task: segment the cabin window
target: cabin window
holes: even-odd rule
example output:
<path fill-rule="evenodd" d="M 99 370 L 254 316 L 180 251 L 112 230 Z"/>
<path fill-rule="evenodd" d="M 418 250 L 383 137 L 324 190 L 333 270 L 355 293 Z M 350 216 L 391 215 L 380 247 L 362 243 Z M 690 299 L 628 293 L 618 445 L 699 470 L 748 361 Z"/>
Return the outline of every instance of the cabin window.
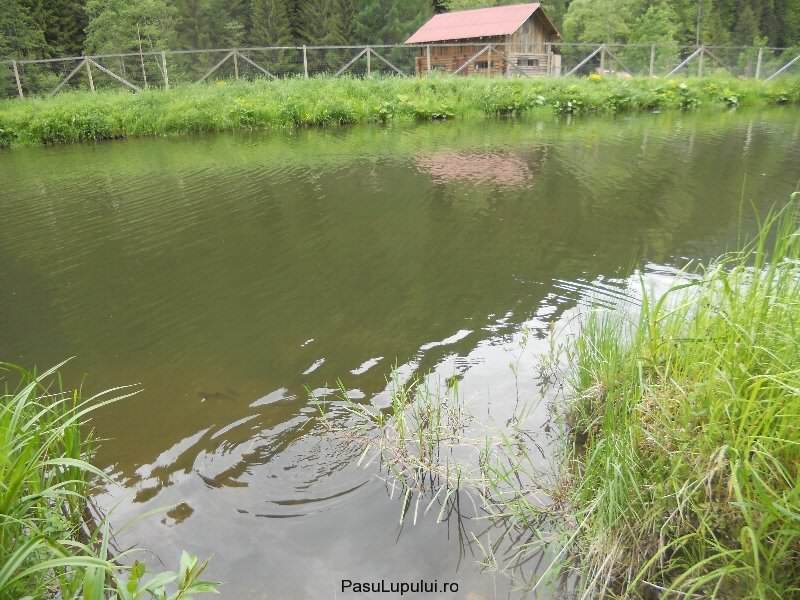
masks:
<path fill-rule="evenodd" d="M 536 67 L 540 66 L 539 65 L 539 60 L 532 58 L 522 58 L 518 60 L 518 66 Z"/>
<path fill-rule="evenodd" d="M 489 65 L 487 61 L 479 61 L 475 63 L 475 70 L 488 70 Z"/>

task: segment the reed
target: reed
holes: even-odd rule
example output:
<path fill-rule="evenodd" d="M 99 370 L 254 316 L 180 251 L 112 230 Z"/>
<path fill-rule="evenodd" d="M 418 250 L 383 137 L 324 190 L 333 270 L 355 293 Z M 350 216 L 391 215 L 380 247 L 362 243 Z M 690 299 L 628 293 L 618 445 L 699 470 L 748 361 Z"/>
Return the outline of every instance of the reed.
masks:
<path fill-rule="evenodd" d="M 223 81 L 182 86 L 167 91 L 151 90 L 135 95 L 124 91 L 68 92 L 55 97 L 0 101 L 0 146 L 74 143 L 146 136 L 179 135 L 226 131 L 281 130 L 308 127 L 336 127 L 361 123 L 379 124 L 456 119 L 475 119 L 518 116 L 536 111 L 561 115 L 600 113 L 614 114 L 639 111 L 692 110 L 700 107 L 726 109 L 735 107 L 800 103 L 800 80 L 788 78 L 767 82 L 729 78 L 679 79 L 634 78 L 629 80 L 596 78 L 486 79 L 442 75 L 429 78 L 376 77 L 369 79 L 317 77 L 308 80 L 297 78 L 232 82 Z"/>

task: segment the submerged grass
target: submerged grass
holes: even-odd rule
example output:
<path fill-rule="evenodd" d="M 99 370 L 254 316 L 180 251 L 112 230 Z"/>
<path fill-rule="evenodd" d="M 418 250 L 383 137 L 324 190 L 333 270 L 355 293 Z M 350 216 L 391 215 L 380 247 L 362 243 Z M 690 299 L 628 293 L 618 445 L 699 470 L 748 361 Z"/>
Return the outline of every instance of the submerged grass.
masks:
<path fill-rule="evenodd" d="M 184 552 L 179 573 L 164 572 L 145 579 L 145 566 L 135 561 L 131 567 L 122 566 L 130 551 L 111 556 L 110 545 L 111 535 L 107 519 L 96 521 L 89 511 L 88 496 L 91 479 L 107 480 L 107 476 L 91 464 L 94 448 L 93 439 L 82 432 L 92 411 L 136 393 L 129 388 L 118 388 L 84 400 L 78 390 L 63 390 L 58 377 L 58 366 L 38 375 L 12 365 L 0 363 L 0 381 L 6 385 L 0 392 L 0 599 L 54 598 L 92 600 L 154 598 L 161 600 L 187 598 L 194 594 L 213 590 L 215 585 L 199 580 L 206 564 Z"/>
<path fill-rule="evenodd" d="M 333 127 L 352 124 L 422 121 L 518 115 L 537 109 L 557 114 L 614 113 L 675 109 L 690 110 L 703 106 L 721 108 L 754 105 L 800 104 L 800 79 L 788 78 L 767 82 L 729 78 L 675 79 L 575 79 L 571 78 L 497 79 L 439 76 L 426 79 L 381 77 L 366 80 L 345 77 L 331 78 L 264 80 L 188 85 L 167 91 L 151 90 L 135 95 L 124 91 L 70 92 L 51 98 L 0 101 L 0 146 L 69 143 L 135 137 L 245 130 Z"/>
<path fill-rule="evenodd" d="M 784 209 L 772 213 L 763 223 L 755 240 L 699 269 L 687 271 L 665 293 L 643 290 L 641 307 L 632 313 L 605 309 L 589 312 L 577 333 L 554 347 L 545 368 L 566 364 L 568 400 L 561 412 L 565 417 L 564 453 L 559 467 L 550 480 L 531 460 L 535 440 L 519 424 L 525 419 L 514 417 L 505 431 L 491 438 L 469 439 L 464 425 L 470 419 L 450 392 L 438 393 L 421 384 L 395 388 L 391 406 L 383 411 L 348 402 L 348 410 L 360 425 L 339 427 L 379 458 L 394 485 L 403 491 L 403 515 L 413 506 L 415 518 L 422 497 L 427 494 L 424 511 L 440 500 L 440 516 L 451 508 L 446 503 L 466 488 L 475 491 L 485 515 L 504 526 L 515 540 L 506 562 L 511 569 L 549 550 L 549 568 L 539 569 L 527 583 L 533 589 L 547 580 L 560 580 L 566 594 L 582 598 L 704 598 L 769 600 L 800 598 L 800 227 L 800 193 Z M 478 469 L 466 469 L 451 450 L 466 445 L 477 452 Z M 497 565 L 491 546 L 485 553 Z"/>

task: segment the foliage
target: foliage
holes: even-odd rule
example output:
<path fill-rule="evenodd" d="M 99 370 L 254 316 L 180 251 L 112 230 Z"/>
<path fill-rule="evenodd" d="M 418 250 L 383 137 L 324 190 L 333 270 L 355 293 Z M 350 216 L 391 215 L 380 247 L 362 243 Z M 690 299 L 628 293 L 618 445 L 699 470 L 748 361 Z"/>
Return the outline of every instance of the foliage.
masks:
<path fill-rule="evenodd" d="M 175 0 L 174 16 L 176 20 L 175 28 L 178 45 L 183 48 L 197 48 L 234 47 L 243 43 L 245 36 L 245 23 L 236 18 L 234 10 L 237 6 L 235 2 L 227 2 L 223 0 Z"/>
<path fill-rule="evenodd" d="M 427 79 L 376 77 L 369 79 L 316 77 L 307 80 L 298 78 L 247 82 L 200 84 L 176 87 L 168 91 L 148 91 L 134 95 L 123 91 L 91 93 L 73 92 L 50 98 L 0 101 L 0 144 L 56 144 L 144 136 L 256 129 L 278 129 L 318 126 L 326 127 L 353 124 L 492 117 L 496 115 L 520 115 L 533 111 L 550 111 L 556 114 L 615 113 L 672 109 L 689 110 L 697 108 L 800 103 L 800 81 L 788 79 L 768 83 L 730 78 L 700 79 L 620 79 L 595 77 L 591 79 L 501 79 L 467 78 L 446 75 Z"/>
<path fill-rule="evenodd" d="M 67 600 L 88 600 L 156 598 L 161 600 L 187 598 L 192 594 L 213 591 L 216 585 L 199 579 L 206 565 L 185 553 L 182 558 L 179 573 L 165 572 L 144 580 L 145 567 L 136 561 L 131 569 L 120 566 L 130 551 L 111 557 L 109 549 L 110 530 L 106 520 L 93 531 L 83 517 L 87 514 L 88 492 L 91 477 L 107 481 L 107 476 L 91 463 L 94 447 L 93 439 L 82 434 L 93 411 L 132 395 L 136 390 L 118 388 L 83 400 L 79 391 L 61 389 L 58 375 L 59 365 L 40 374 L 31 373 L 12 365 L 0 363 L 0 372 L 4 377 L 5 390 L 0 393 L 0 598 L 58 597 Z"/>
<path fill-rule="evenodd" d="M 211 0 L 139 0 L 130 3 L 119 0 L 6 0 L 0 13 L 0 57 L 46 57 L 102 51 L 112 53 L 138 49 L 137 26 L 145 31 L 143 46 L 149 48 L 175 47 L 196 49 L 232 47 L 244 45 L 351 44 L 401 43 L 433 13 L 516 3 L 520 0 Z M 562 31 L 566 42 L 663 42 L 687 45 L 752 44 L 755 39 L 764 39 L 767 46 L 791 47 L 800 45 L 800 0 L 590 0 L 549 0 L 542 5 L 551 19 Z"/>
<path fill-rule="evenodd" d="M 626 42 L 630 38 L 635 6 L 632 0 L 573 0 L 564 19 L 563 30 L 566 39 L 585 42 Z"/>
<path fill-rule="evenodd" d="M 141 48 L 145 51 L 167 49 L 174 46 L 175 38 L 175 22 L 176 10 L 165 0 L 143 0 L 131 3 L 124 0 L 88 0 L 87 9 L 90 19 L 86 39 L 86 49 L 91 53 L 135 52 Z"/>
<path fill-rule="evenodd" d="M 34 22 L 31 12 L 22 0 L 6 0 L 0 12 L 0 58 L 7 56 L 24 57 L 35 56 L 45 48 L 46 44 L 43 31 Z"/>
<path fill-rule="evenodd" d="M 797 45 L 800 41 L 800 0 L 692 0 L 678 0 L 674 2 L 635 0 L 573 0 L 566 3 L 565 9 L 556 3 L 552 7 L 554 22 L 562 25 L 566 40 L 573 42 L 651 43 L 656 42 L 673 42 L 677 45 L 692 45 L 699 42 L 708 45 L 724 45 L 732 43 L 751 45 L 757 37 L 766 37 L 769 45 L 783 47 Z"/>
<path fill-rule="evenodd" d="M 290 45 L 292 41 L 291 27 L 288 8 L 284 0 L 252 0 L 251 8 L 252 14 L 252 21 L 251 40 L 255 45 L 278 46 Z"/>
<path fill-rule="evenodd" d="M 81 54 L 84 46 L 85 30 L 88 23 L 85 0 L 27 0 L 31 16 L 37 30 L 42 32 L 45 39 L 47 54 L 53 56 L 72 56 Z"/>

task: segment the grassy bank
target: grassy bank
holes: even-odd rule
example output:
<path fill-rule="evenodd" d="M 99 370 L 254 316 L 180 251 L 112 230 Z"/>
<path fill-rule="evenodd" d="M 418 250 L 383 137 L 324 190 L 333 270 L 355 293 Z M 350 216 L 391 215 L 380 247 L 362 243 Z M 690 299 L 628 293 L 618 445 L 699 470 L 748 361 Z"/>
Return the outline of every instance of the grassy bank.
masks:
<path fill-rule="evenodd" d="M 703 270 L 699 279 L 661 294 L 646 294 L 639 314 L 630 319 L 614 312 L 593 313 L 572 348 L 576 397 L 572 408 L 574 444 L 569 463 L 577 485 L 572 504 L 582 528 L 576 551 L 590 587 L 600 594 L 607 592 L 628 597 L 677 597 L 778 599 L 800 597 L 800 317 L 800 234 L 797 217 L 800 198 L 796 198 L 780 215 L 765 224 L 757 240 L 740 253 L 725 256 Z"/>
<path fill-rule="evenodd" d="M 692 110 L 702 106 L 725 109 L 738 106 L 800 104 L 800 79 L 783 79 L 773 82 L 731 79 L 545 79 L 491 79 L 442 76 L 429 79 L 395 78 L 356 79 L 324 78 L 205 84 L 182 87 L 168 91 L 149 91 L 135 95 L 124 91 L 99 93 L 73 92 L 51 98 L 0 101 L 0 146 L 67 143 L 133 137 L 243 130 L 338 126 L 359 123 L 380 123 L 492 117 L 521 114 L 536 110 L 559 114 L 612 113 L 677 109 Z"/>
<path fill-rule="evenodd" d="M 90 414 L 105 405 L 125 398 L 130 390 L 121 389 L 83 400 L 78 390 L 62 390 L 56 368 L 37 375 L 11 365 L 0 364 L 0 427 L 0 599 L 60 598 L 66 600 L 135 600 L 139 598 L 178 599 L 213 589 L 214 585 L 198 580 L 206 564 L 187 554 L 182 557 L 179 573 L 166 572 L 146 577 L 144 566 L 128 557 L 131 551 L 112 554 L 109 545 L 111 537 L 108 522 L 89 511 L 88 493 L 91 479 L 106 480 L 106 475 L 91 464 L 95 443 L 83 433 Z"/>

